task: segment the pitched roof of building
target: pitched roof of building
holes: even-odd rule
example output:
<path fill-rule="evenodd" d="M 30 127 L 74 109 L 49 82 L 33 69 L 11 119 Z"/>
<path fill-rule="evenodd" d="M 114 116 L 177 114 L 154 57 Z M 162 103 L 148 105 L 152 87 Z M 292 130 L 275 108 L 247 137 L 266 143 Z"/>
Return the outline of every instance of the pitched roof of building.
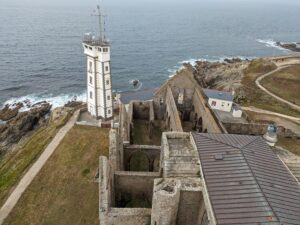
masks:
<path fill-rule="evenodd" d="M 195 134 L 193 136 L 199 153 L 201 165 L 201 171 L 216 221 L 218 225 L 233 224 L 272 224 L 276 225 L 287 224 L 300 224 L 300 188 L 299 184 L 287 168 L 264 141 L 261 137 L 239 135 L 221 134 Z"/>
<path fill-rule="evenodd" d="M 227 92 L 221 91 L 210 89 L 203 89 L 204 92 L 207 97 L 210 98 L 218 99 L 228 101 L 233 101 L 234 97 L 234 96 L 231 92 Z"/>

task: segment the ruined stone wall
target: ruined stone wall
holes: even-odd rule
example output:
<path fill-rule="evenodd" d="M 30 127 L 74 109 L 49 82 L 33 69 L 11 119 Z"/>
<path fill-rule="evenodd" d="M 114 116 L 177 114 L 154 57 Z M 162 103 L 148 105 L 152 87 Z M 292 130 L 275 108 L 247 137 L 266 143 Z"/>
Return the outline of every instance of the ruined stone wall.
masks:
<path fill-rule="evenodd" d="M 122 164 L 121 160 L 123 157 L 123 149 L 121 149 L 119 148 L 123 146 L 119 144 L 119 138 L 118 131 L 114 129 L 111 129 L 109 135 L 109 157 L 110 165 L 114 171 L 116 170 L 120 170 L 122 166 Z"/>
<path fill-rule="evenodd" d="M 149 166 L 152 167 L 148 169 L 151 171 L 157 171 L 158 173 L 159 167 L 160 155 L 161 147 L 159 146 L 138 145 L 137 145 L 129 145 L 131 146 L 126 146 L 124 149 L 124 157 L 123 155 L 124 161 L 124 169 L 127 171 L 129 171 L 129 166 L 131 157 L 136 153 L 141 152 L 147 157 L 149 161 Z M 156 164 L 157 162 L 157 166 Z"/>
<path fill-rule="evenodd" d="M 117 201 L 124 197 L 125 195 L 128 196 L 133 199 L 137 199 L 143 197 L 147 198 L 151 203 L 152 201 L 153 189 L 154 179 L 158 178 L 159 177 L 159 173 L 144 172 L 135 172 L 117 171 L 114 175 L 114 180 L 115 194 Z M 116 202 L 116 207 L 118 203 L 119 202 Z"/>
<path fill-rule="evenodd" d="M 108 214 L 107 221 L 105 224 L 101 221 L 100 220 L 100 225 L 149 225 L 151 220 L 151 209 L 143 208 L 111 208 L 109 213 Z"/>
<path fill-rule="evenodd" d="M 223 123 L 226 128 L 227 132 L 233 134 L 253 135 L 263 135 L 267 132 L 268 124 L 245 123 Z M 276 127 L 278 128 L 277 132 L 278 136 L 285 137 L 295 138 L 299 138 L 299 135 L 296 134 L 292 132 L 292 131 L 281 126 Z"/>
<path fill-rule="evenodd" d="M 176 225 L 176 219 L 180 198 L 180 190 L 181 184 L 179 180 L 173 179 L 156 179 L 155 182 L 153 201 L 151 221 L 151 225 Z"/>
<path fill-rule="evenodd" d="M 122 139 L 124 143 L 129 143 L 130 139 L 130 125 L 129 112 L 128 114 L 126 108 L 124 104 L 120 104 L 119 117 L 119 135 L 121 139 Z"/>
<path fill-rule="evenodd" d="M 214 117 L 213 113 L 210 109 L 206 103 L 206 101 L 203 92 L 199 89 L 195 89 L 195 93 L 193 101 L 194 109 L 193 115 L 194 119 L 194 120 L 198 120 L 201 116 L 203 124 L 202 127 L 202 132 L 213 133 L 226 133 L 225 129 L 222 129 L 222 125 L 220 121 L 219 121 Z"/>
<path fill-rule="evenodd" d="M 206 102 L 205 96 L 201 88 L 198 84 L 193 75 L 193 71 L 186 69 L 180 71 L 173 77 L 166 82 L 156 93 L 154 99 L 154 105 L 156 109 L 158 117 L 162 117 L 161 113 L 158 112 L 163 112 L 162 107 L 159 103 L 163 100 L 164 105 L 166 105 L 166 111 L 170 114 L 170 102 L 169 98 L 168 89 L 171 89 L 173 97 L 173 100 L 176 106 L 176 110 L 178 113 L 178 110 L 183 112 L 186 111 L 190 114 L 190 121 L 196 124 L 195 122 L 202 118 L 203 124 L 201 132 L 220 133 L 226 133 L 225 127 L 223 127 L 221 122 L 216 118 Z M 178 94 L 184 92 L 184 104 L 178 104 Z M 165 118 L 167 122 L 168 118 Z"/>
<path fill-rule="evenodd" d="M 129 103 L 133 105 L 133 119 L 149 120 L 150 116 L 150 102 L 148 101 L 144 102 L 140 101 L 135 101 L 133 102 Z"/>
<path fill-rule="evenodd" d="M 153 101 L 149 101 L 149 108 L 150 106 L 149 111 L 149 121 L 154 121 L 155 119 L 154 106 Z"/>
<path fill-rule="evenodd" d="M 102 225 L 105 225 L 109 224 L 108 213 L 110 209 L 110 205 L 114 204 L 113 198 L 114 199 L 112 191 L 113 189 L 113 185 L 112 187 L 113 181 L 113 174 L 114 172 L 109 165 L 109 163 L 107 157 L 101 156 L 99 162 L 99 218 L 101 222 Z"/>
<path fill-rule="evenodd" d="M 176 132 L 165 132 L 162 136 L 161 164 L 161 170 L 163 178 L 172 177 L 200 177 L 200 166 L 199 168 L 200 163 L 198 151 L 194 147 L 192 142 L 192 138 L 190 137 L 190 133 Z"/>
<path fill-rule="evenodd" d="M 202 221 L 205 211 L 205 206 L 203 198 L 202 191 L 189 191 L 185 190 L 185 191 L 182 190 L 180 194 L 180 202 L 177 217 L 177 221 L 176 225 L 202 225 Z"/>
<path fill-rule="evenodd" d="M 180 118 L 178 112 L 176 104 L 173 97 L 173 94 L 170 88 L 167 89 L 166 102 L 166 121 L 167 125 L 166 126 L 168 130 L 182 132 L 183 130 Z"/>

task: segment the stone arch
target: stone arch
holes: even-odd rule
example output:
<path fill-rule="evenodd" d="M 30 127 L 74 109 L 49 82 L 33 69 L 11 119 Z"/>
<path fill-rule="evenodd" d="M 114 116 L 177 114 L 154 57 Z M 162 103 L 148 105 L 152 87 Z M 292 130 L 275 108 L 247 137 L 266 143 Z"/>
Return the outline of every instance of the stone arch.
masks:
<path fill-rule="evenodd" d="M 128 167 L 129 171 L 140 171 L 147 172 L 151 171 L 151 162 L 150 158 L 145 152 L 141 151 L 135 151 L 129 156 L 128 161 Z"/>
<path fill-rule="evenodd" d="M 182 121 L 190 121 L 191 117 L 191 111 L 184 111 L 182 117 Z"/>

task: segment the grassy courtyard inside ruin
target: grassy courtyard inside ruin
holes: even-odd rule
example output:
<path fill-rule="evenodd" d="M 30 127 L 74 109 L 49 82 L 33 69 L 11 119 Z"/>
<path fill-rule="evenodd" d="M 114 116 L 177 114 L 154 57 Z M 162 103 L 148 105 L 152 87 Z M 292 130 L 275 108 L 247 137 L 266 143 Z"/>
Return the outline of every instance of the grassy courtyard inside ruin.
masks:
<path fill-rule="evenodd" d="M 44 167 L 25 192 L 16 206 L 4 223 L 6 225 L 12 224 L 17 225 L 40 225 L 44 224 L 67 225 L 65 224 L 80 225 L 85 224 L 94 225 L 99 224 L 98 207 L 98 185 L 95 180 L 99 165 L 99 155 L 108 155 L 109 141 L 108 142 L 109 129 L 102 129 L 94 127 L 74 126 L 69 132 Z"/>

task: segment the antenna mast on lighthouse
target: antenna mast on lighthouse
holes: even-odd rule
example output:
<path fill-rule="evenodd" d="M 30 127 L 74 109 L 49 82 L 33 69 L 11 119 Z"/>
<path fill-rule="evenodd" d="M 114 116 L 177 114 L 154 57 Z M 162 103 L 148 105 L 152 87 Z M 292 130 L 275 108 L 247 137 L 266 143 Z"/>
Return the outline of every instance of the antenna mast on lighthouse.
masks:
<path fill-rule="evenodd" d="M 92 16 L 94 16 L 98 17 L 99 27 L 99 38 L 101 42 L 104 41 L 105 41 L 105 15 L 103 15 L 101 9 L 100 5 L 101 4 L 97 5 L 97 9 L 96 14 L 92 14 Z"/>

